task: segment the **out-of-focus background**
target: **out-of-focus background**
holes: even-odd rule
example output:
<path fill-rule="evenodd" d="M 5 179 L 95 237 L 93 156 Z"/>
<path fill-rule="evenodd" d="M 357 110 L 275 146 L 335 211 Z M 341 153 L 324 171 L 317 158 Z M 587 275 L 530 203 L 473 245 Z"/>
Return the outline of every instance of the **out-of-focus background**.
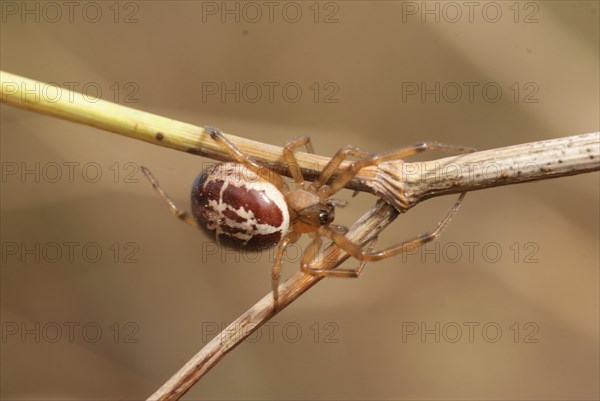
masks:
<path fill-rule="evenodd" d="M 186 122 L 216 126 L 230 133 L 277 145 L 299 135 L 311 135 L 318 154 L 329 155 L 348 143 L 377 153 L 428 139 L 484 149 L 596 131 L 599 127 L 599 4 L 594 1 L 462 2 L 170 2 L 162 1 L 49 3 L 10 1 L 1 3 L 1 69 Z M 599 181 L 597 173 L 471 193 L 440 240 L 416 252 L 369 265 L 358 280 L 327 279 L 316 286 L 230 354 L 185 396 L 191 399 L 599 399 Z M 140 173 L 139 165 L 149 166 L 178 204 L 188 209 L 191 183 L 208 160 L 4 105 L 1 109 L 2 192 L 1 197 L 1 395 L 3 399 L 140 399 L 150 395 L 223 327 L 269 291 L 272 254 L 247 255 L 217 249 L 206 237 L 173 218 Z M 431 199 L 398 219 L 380 239 L 381 246 L 430 230 L 455 198 Z M 338 223 L 351 225 L 376 199 L 364 193 L 353 199 L 349 190 L 342 195 L 352 206 L 338 212 Z M 284 276 L 294 273 L 303 242 L 289 251 Z"/>

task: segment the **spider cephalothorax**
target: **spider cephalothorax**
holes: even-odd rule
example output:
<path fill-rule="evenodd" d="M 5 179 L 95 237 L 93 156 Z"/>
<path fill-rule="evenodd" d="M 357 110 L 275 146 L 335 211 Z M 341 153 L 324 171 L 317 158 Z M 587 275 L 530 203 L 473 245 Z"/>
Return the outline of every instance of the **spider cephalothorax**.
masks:
<path fill-rule="evenodd" d="M 306 233 L 317 231 L 319 227 L 331 223 L 335 217 L 335 210 L 334 205 L 323 201 L 314 193 L 303 189 L 289 192 L 286 196 L 286 200 L 289 206 L 292 224 L 292 228 L 297 232 Z"/>
<path fill-rule="evenodd" d="M 330 198 L 343 188 L 364 167 L 377 165 L 383 162 L 403 158 L 430 149 L 462 152 L 472 150 L 466 148 L 429 142 L 407 147 L 388 153 L 376 155 L 348 146 L 339 150 L 323 168 L 317 180 L 306 186 L 293 150 L 304 145 L 312 154 L 312 146 L 309 137 L 301 137 L 288 143 L 282 151 L 295 185 L 294 190 L 276 173 L 261 166 L 235 146 L 218 129 L 206 127 L 212 138 L 226 150 L 236 161 L 218 164 L 203 171 L 194 184 L 191 196 L 192 216 L 178 209 L 158 184 L 148 169 L 142 167 L 143 171 L 176 216 L 188 223 L 207 232 L 220 244 L 242 250 L 257 251 L 278 245 L 272 272 L 272 284 L 275 308 L 278 304 L 278 286 L 283 253 L 288 245 L 297 241 L 302 234 L 307 234 L 313 239 L 302 257 L 301 270 L 309 274 L 322 276 L 345 277 L 359 277 L 366 262 L 385 259 L 435 239 L 457 210 L 465 194 L 461 195 L 435 229 L 430 232 L 380 251 L 364 250 L 362 244 L 355 244 L 345 237 L 346 228 L 331 224 L 334 220 L 336 207 L 343 207 L 347 202 Z M 310 267 L 310 262 L 321 246 L 321 237 L 328 238 L 350 255 L 362 262 L 357 269 L 316 270 Z M 359 158 L 344 169 L 339 170 L 342 162 L 348 155 Z"/>

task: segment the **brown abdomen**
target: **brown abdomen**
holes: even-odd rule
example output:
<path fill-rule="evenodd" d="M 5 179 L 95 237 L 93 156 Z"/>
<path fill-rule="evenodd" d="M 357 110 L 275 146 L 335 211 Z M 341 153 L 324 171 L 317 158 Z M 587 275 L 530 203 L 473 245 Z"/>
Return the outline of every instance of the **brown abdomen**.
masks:
<path fill-rule="evenodd" d="M 266 181 L 243 165 L 236 163 L 222 163 L 205 169 L 195 181 L 191 196 L 192 214 L 200 226 L 221 245 L 242 250 L 259 251 L 276 245 L 287 232 L 289 228 L 290 217 L 286 202 L 280 191 L 272 184 Z"/>

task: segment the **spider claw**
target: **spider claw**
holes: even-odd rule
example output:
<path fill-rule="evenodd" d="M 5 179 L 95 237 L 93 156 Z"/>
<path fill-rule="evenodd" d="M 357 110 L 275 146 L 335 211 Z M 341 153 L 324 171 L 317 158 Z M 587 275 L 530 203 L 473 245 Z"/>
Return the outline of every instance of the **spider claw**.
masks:
<path fill-rule="evenodd" d="M 221 133 L 219 129 L 205 124 L 204 129 L 209 132 L 212 139 L 213 139 Z"/>

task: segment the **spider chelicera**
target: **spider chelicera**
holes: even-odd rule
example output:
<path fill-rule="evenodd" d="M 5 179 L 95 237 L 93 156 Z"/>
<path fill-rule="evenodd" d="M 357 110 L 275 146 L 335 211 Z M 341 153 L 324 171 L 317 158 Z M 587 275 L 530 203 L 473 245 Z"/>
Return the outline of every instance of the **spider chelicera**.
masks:
<path fill-rule="evenodd" d="M 388 161 L 401 159 L 431 149 L 455 152 L 472 151 L 467 148 L 431 142 L 422 143 L 378 155 L 374 155 L 351 146 L 342 147 L 324 167 L 316 181 L 306 184 L 294 153 L 294 149 L 304 146 L 308 152 L 313 153 L 311 141 L 307 135 L 288 142 L 282 152 L 296 186 L 292 190 L 280 175 L 260 165 L 229 141 L 217 128 L 205 127 L 212 139 L 224 148 L 237 162 L 220 163 L 203 171 L 195 181 L 191 195 L 192 211 L 191 215 L 177 207 L 147 168 L 141 167 L 144 173 L 175 216 L 187 223 L 212 235 L 219 244 L 241 250 L 258 251 L 278 245 L 272 272 L 272 287 L 275 307 L 278 307 L 278 290 L 282 260 L 286 247 L 295 242 L 304 234 L 308 234 L 312 241 L 303 253 L 301 260 L 301 271 L 311 275 L 335 277 L 358 277 L 362 272 L 366 262 L 382 260 L 422 245 L 435 239 L 457 211 L 466 193 L 462 193 L 437 226 L 431 231 L 380 251 L 373 251 L 373 240 L 365 251 L 363 245 L 354 243 L 345 236 L 347 228 L 332 224 L 336 207 L 347 206 L 347 201 L 330 198 L 348 184 L 361 169 Z M 321 237 L 326 237 L 347 253 L 362 262 L 357 268 L 328 270 L 310 268 L 310 264 L 322 245 Z M 339 172 L 340 163 L 349 156 L 360 158 Z"/>

